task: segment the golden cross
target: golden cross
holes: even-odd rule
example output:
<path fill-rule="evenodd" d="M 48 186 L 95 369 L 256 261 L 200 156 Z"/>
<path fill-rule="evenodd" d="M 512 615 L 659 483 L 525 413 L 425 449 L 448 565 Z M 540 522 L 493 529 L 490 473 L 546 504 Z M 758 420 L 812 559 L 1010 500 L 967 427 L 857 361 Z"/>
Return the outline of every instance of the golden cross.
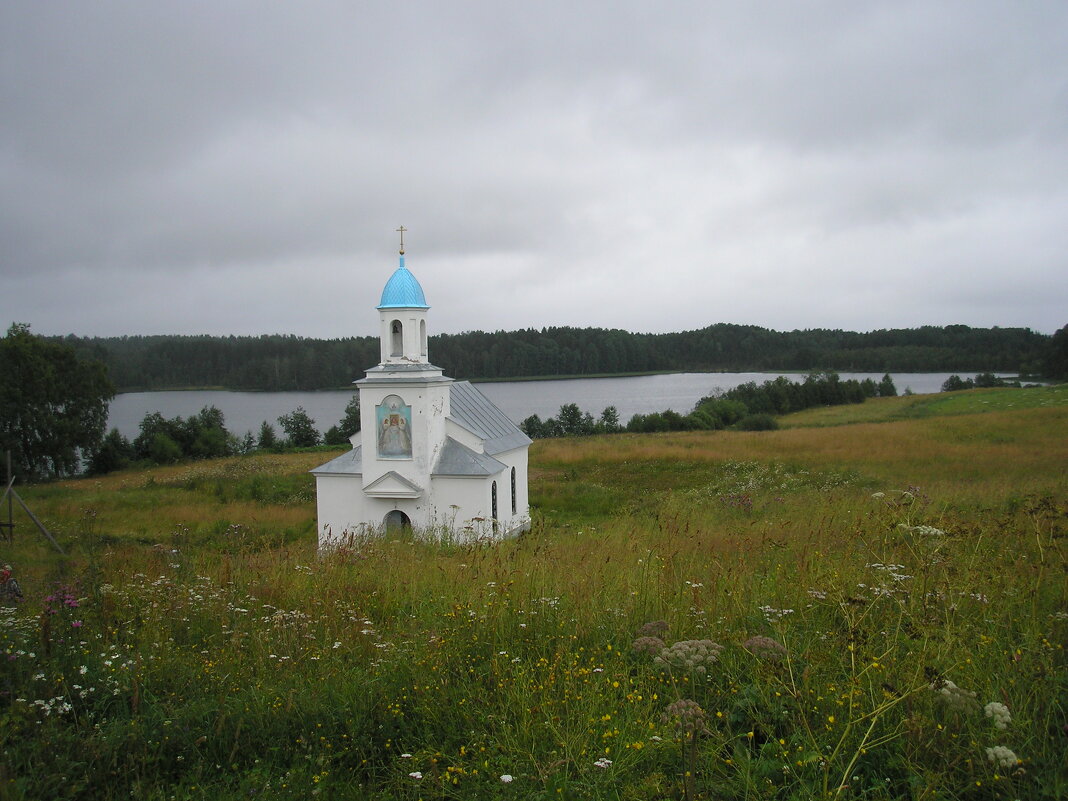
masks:
<path fill-rule="evenodd" d="M 402 224 L 398 229 L 394 229 L 400 233 L 400 254 L 404 255 L 404 248 L 403 233 L 407 230 Z"/>

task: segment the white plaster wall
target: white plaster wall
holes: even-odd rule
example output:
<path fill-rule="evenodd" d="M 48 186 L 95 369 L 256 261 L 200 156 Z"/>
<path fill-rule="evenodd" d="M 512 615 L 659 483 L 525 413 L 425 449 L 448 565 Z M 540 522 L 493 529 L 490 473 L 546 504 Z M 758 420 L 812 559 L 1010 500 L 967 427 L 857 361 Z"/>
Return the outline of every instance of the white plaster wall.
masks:
<path fill-rule="evenodd" d="M 382 364 L 401 363 L 427 362 L 427 355 L 422 353 L 422 344 L 426 314 L 425 310 L 394 308 L 380 309 L 380 351 Z M 392 356 L 392 337 L 391 324 L 395 319 L 402 324 L 402 356 Z"/>
<path fill-rule="evenodd" d="M 424 530 L 429 527 L 431 518 L 431 509 L 429 503 L 425 496 L 420 498 L 412 499 L 366 498 L 365 511 L 368 529 L 372 531 L 380 532 L 386 515 L 393 510 L 397 510 L 407 515 L 413 527 L 418 530 Z"/>
<path fill-rule="evenodd" d="M 434 525 L 442 527 L 451 527 L 458 539 L 473 539 L 492 535 L 492 526 L 490 500 L 491 479 L 479 477 L 444 477 L 440 476 L 433 479 L 434 498 L 447 499 L 447 502 L 439 502 L 434 509 Z M 498 482 L 498 494 L 500 491 L 500 475 L 495 477 Z M 500 506 L 500 493 L 498 499 Z"/>
<path fill-rule="evenodd" d="M 521 447 L 498 454 L 494 457 L 509 467 L 506 475 L 508 514 L 511 515 L 511 500 L 510 491 L 511 473 L 510 468 L 514 466 L 516 470 L 516 512 L 514 517 L 518 518 L 529 519 L 528 480 L 528 447 Z"/>
<path fill-rule="evenodd" d="M 449 386 L 453 381 L 438 375 L 421 380 L 376 383 L 370 378 L 367 384 L 360 384 L 363 485 L 369 485 L 391 469 L 424 489 L 428 489 L 431 469 L 444 443 L 445 419 L 449 411 Z M 376 409 L 388 395 L 398 395 L 412 410 L 412 459 L 379 459 L 377 455 L 377 432 Z"/>
<path fill-rule="evenodd" d="M 484 442 L 480 437 L 458 423 L 451 419 L 446 421 L 445 434 L 454 439 L 461 444 L 479 453 L 484 453 Z"/>
<path fill-rule="evenodd" d="M 347 533 L 359 534 L 364 531 L 365 513 L 359 476 L 348 475 L 328 476 L 316 476 L 317 518 L 319 529 L 319 543 L 321 548 L 340 539 Z"/>

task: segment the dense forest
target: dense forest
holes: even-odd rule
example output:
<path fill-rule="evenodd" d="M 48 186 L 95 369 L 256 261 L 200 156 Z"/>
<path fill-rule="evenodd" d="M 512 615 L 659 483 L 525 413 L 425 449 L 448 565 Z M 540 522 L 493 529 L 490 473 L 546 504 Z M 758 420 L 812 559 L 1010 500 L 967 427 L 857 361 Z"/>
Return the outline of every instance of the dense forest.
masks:
<path fill-rule="evenodd" d="M 999 371 L 1041 375 L 1048 359 L 1051 337 L 1022 328 L 973 328 L 963 325 L 873 331 L 865 333 L 820 329 L 779 332 L 765 328 L 721 323 L 693 331 L 660 334 L 632 333 L 616 329 L 562 327 L 438 335 L 430 338 L 430 359 L 448 375 L 460 379 L 507 379 L 520 377 L 613 374 L 661 371 L 788 371 L 831 370 L 873 372 L 964 372 Z M 381 360 L 377 336 L 324 340 L 285 335 L 243 336 L 138 336 L 82 338 L 71 335 L 61 339 L 83 355 L 106 363 L 113 383 L 121 390 L 218 387 L 239 390 L 312 390 L 346 386 Z"/>

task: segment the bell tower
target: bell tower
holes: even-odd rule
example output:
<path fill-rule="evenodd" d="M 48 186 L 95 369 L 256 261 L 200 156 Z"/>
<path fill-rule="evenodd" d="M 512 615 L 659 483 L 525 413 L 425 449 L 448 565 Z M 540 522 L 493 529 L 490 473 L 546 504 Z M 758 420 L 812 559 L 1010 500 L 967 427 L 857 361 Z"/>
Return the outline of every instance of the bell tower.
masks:
<path fill-rule="evenodd" d="M 379 305 L 381 364 L 428 364 L 426 313 L 429 309 L 422 289 L 415 277 L 405 266 L 403 234 L 407 229 L 400 225 L 399 231 L 401 237 L 399 266 L 384 287 Z"/>
<path fill-rule="evenodd" d="M 360 394 L 363 490 L 366 496 L 404 513 L 413 521 L 426 518 L 431 474 L 445 439 L 446 419 L 450 412 L 449 378 L 428 361 L 427 304 L 422 287 L 406 266 L 403 236 L 406 229 L 402 225 L 398 230 L 401 236 L 399 265 L 384 287 L 379 306 L 381 364 L 366 371 L 366 377 L 356 382 Z"/>

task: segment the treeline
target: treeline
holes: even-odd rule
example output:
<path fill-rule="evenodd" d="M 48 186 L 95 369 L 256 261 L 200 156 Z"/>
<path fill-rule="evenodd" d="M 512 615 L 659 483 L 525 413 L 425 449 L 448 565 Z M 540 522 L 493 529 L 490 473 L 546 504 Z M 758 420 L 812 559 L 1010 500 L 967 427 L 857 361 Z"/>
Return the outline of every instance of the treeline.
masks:
<path fill-rule="evenodd" d="M 430 359 L 448 375 L 462 379 L 506 379 L 519 377 L 635 373 L 658 371 L 794 371 L 827 370 L 874 372 L 968 372 L 991 371 L 1043 375 L 1051 358 L 1051 337 L 1023 328 L 973 328 L 962 325 L 873 331 L 866 333 L 819 329 L 779 332 L 759 327 L 719 323 L 696 331 L 660 334 L 632 333 L 616 329 L 562 327 L 439 335 L 430 338 Z M 61 339 L 85 356 L 106 363 L 112 382 L 121 390 L 219 387 L 237 390 L 312 390 L 346 386 L 381 360 L 377 336 L 322 340 L 280 334 L 254 337 L 172 336 L 143 336 L 80 338 L 72 335 Z"/>
<path fill-rule="evenodd" d="M 963 379 L 957 375 L 952 375 L 942 384 L 941 391 L 950 392 L 976 388 L 1021 387 L 1020 381 L 1006 381 L 993 373 L 987 372 L 976 375 L 974 379 L 970 378 Z"/>
<path fill-rule="evenodd" d="M 687 415 L 672 410 L 634 415 L 625 426 L 620 425 L 616 408 L 612 406 L 605 408 L 598 420 L 572 403 L 563 405 L 557 417 L 541 420 L 538 415 L 531 415 L 519 425 L 530 438 L 566 437 L 618 432 L 641 433 L 693 430 L 717 430 L 731 427 L 743 430 L 771 430 L 779 426 L 773 417 L 813 407 L 861 403 L 872 397 L 892 397 L 898 394 L 890 374 L 885 374 L 881 381 L 848 379 L 843 381 L 835 372 L 810 373 L 803 382 L 793 382 L 783 376 L 759 384 L 751 382 L 702 398 Z"/>
<path fill-rule="evenodd" d="M 281 437 L 270 422 L 263 421 L 257 438 L 250 431 L 240 438 L 227 430 L 223 413 L 217 407 L 209 406 L 187 418 L 166 418 L 157 412 L 147 414 L 140 423 L 138 436 L 132 441 L 113 428 L 89 455 L 87 474 L 100 475 L 137 464 L 150 465 L 170 464 L 190 460 L 222 457 L 259 451 L 279 452 L 299 448 L 347 444 L 350 436 L 360 430 L 360 409 L 358 396 L 354 396 L 345 409 L 342 419 L 321 434 L 316 428 L 316 423 L 300 405 L 291 412 L 280 416 L 277 421 L 283 432 Z"/>

